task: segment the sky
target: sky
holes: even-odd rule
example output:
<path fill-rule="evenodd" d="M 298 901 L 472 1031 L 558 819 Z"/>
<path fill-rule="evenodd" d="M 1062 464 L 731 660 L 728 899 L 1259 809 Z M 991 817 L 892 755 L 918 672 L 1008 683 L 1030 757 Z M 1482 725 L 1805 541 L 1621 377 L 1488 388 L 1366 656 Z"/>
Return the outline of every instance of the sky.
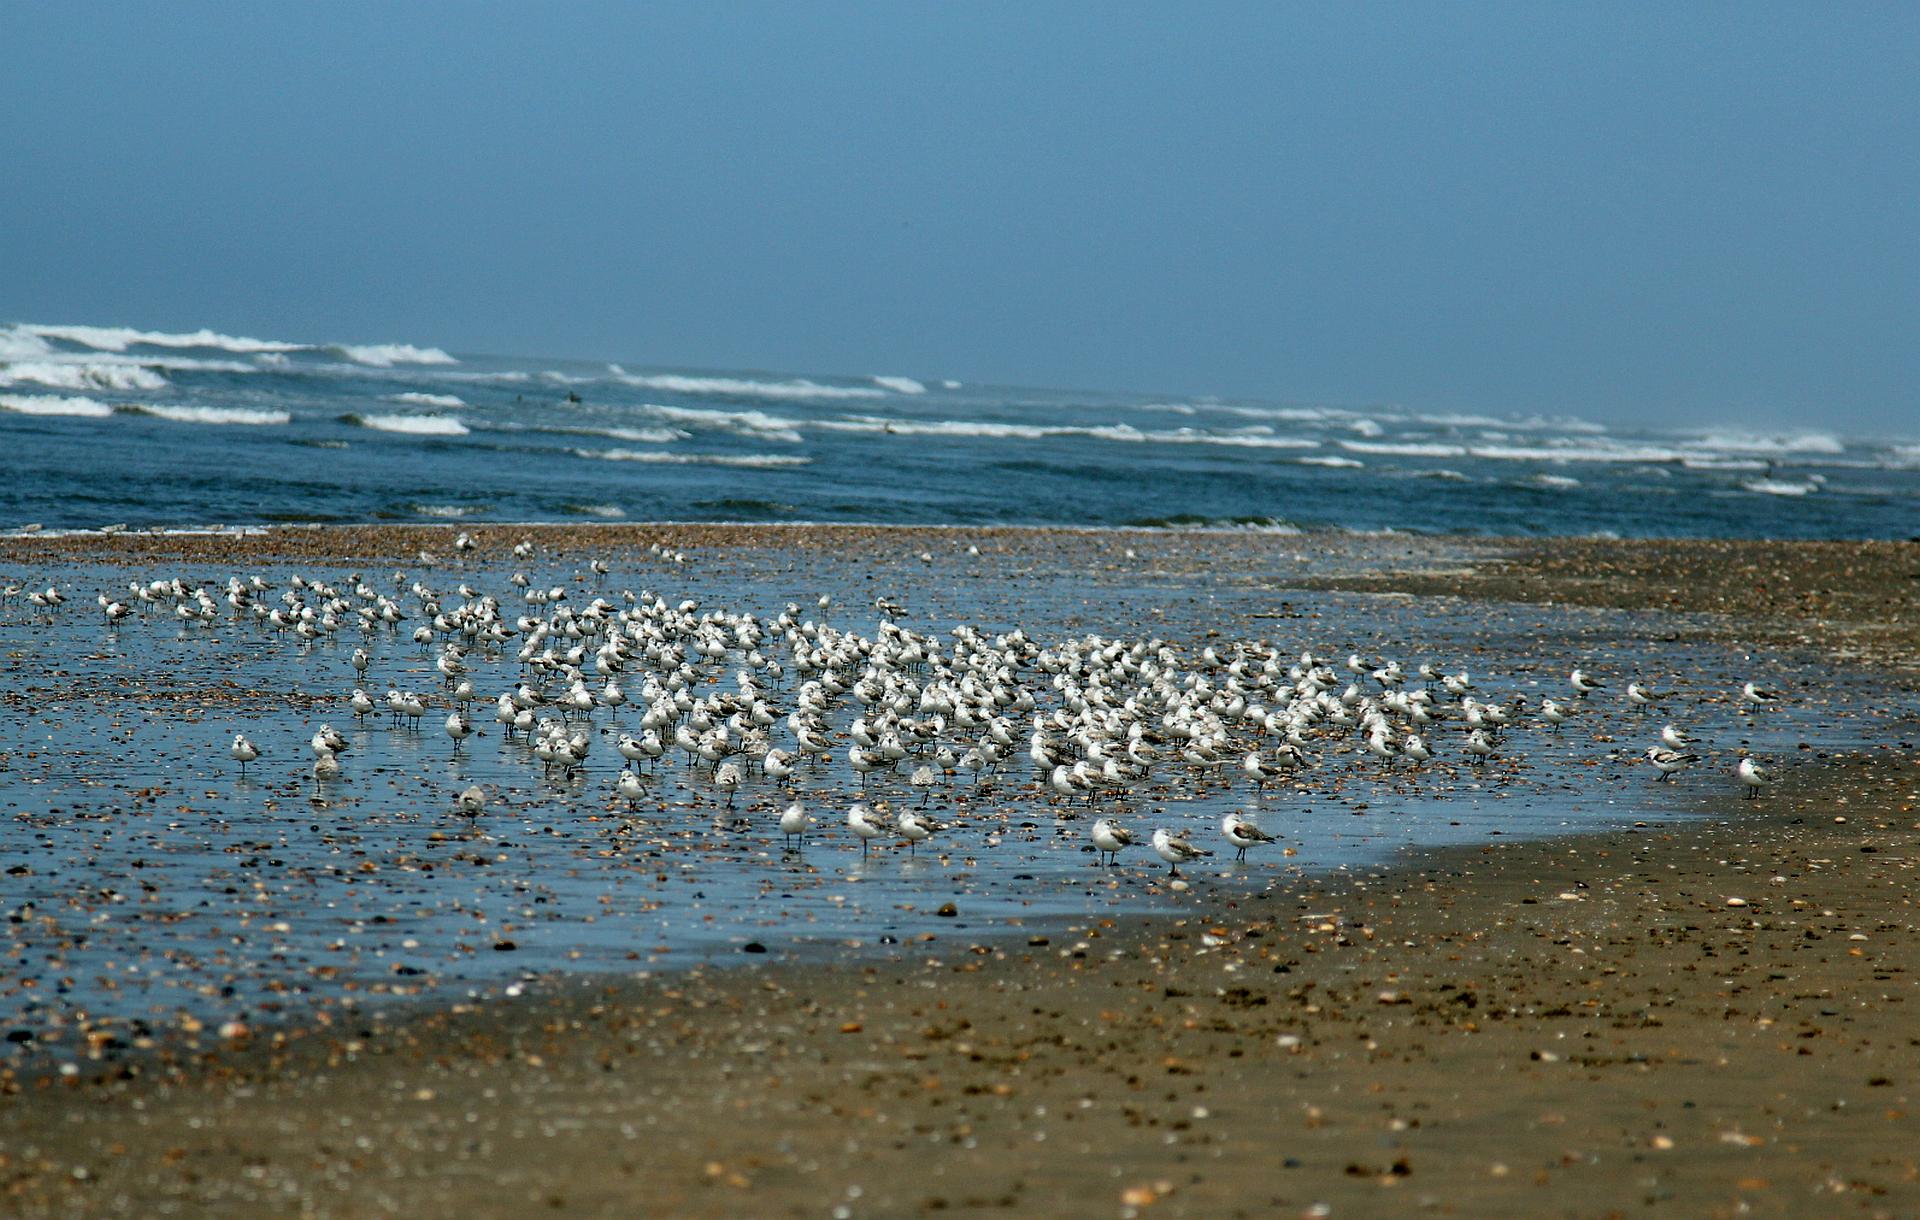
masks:
<path fill-rule="evenodd" d="M 9 5 L 0 101 L 0 319 L 224 332 L 301 341 L 421 343 L 454 350 L 698 367 L 957 378 L 977 382 L 1582 416 L 1620 422 L 1695 421 L 1911 430 L 1920 411 L 1920 5 L 1264 3 L 203 4 Z"/>

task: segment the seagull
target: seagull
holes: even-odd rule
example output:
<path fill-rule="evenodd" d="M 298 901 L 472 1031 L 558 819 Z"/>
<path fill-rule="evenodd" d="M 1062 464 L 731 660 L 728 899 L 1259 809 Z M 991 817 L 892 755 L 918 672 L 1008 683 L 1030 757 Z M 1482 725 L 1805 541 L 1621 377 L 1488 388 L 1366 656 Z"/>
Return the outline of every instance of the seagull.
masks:
<path fill-rule="evenodd" d="M 1163 828 L 1154 831 L 1151 840 L 1152 849 L 1170 865 L 1170 876 L 1178 877 L 1178 863 L 1212 856 L 1211 851 L 1195 847 L 1184 837 L 1176 835 Z"/>
<path fill-rule="evenodd" d="M 1659 780 L 1664 781 L 1698 759 L 1697 755 L 1659 747 L 1652 747 L 1646 753 L 1647 760 L 1660 772 Z"/>
<path fill-rule="evenodd" d="M 240 764 L 241 772 L 245 772 L 246 765 L 260 757 L 260 750 L 243 734 L 236 734 L 230 748 L 230 754 Z"/>
<path fill-rule="evenodd" d="M 1741 698 L 1745 702 L 1757 705 L 1766 705 L 1775 703 L 1781 700 L 1782 696 L 1779 692 L 1761 687 L 1756 683 L 1749 681 L 1743 685 L 1741 692 Z"/>
<path fill-rule="evenodd" d="M 847 816 L 848 827 L 862 840 L 863 856 L 869 853 L 872 840 L 885 834 L 889 826 L 884 815 L 873 813 L 864 803 L 856 803 L 850 807 Z"/>
<path fill-rule="evenodd" d="M 1582 696 L 1586 695 L 1594 690 L 1603 688 L 1605 683 L 1588 677 L 1581 668 L 1576 668 L 1569 674 L 1569 681 L 1577 693 Z"/>
<path fill-rule="evenodd" d="M 1762 768 L 1750 757 L 1742 756 L 1736 769 L 1739 780 L 1746 788 L 1745 797 L 1750 798 L 1758 796 L 1765 790 L 1771 779 L 1769 772 Z"/>
<path fill-rule="evenodd" d="M 1136 841 L 1134 836 L 1128 829 L 1102 817 L 1094 822 L 1090 835 L 1103 864 L 1108 863 L 1107 857 L 1111 856 L 1111 862 L 1117 864 L 1118 851 Z"/>
<path fill-rule="evenodd" d="M 1222 820 L 1221 829 L 1228 841 L 1237 849 L 1235 860 L 1243 861 L 1249 848 L 1255 845 L 1274 841 L 1274 836 L 1263 830 L 1250 818 L 1231 811 Z"/>

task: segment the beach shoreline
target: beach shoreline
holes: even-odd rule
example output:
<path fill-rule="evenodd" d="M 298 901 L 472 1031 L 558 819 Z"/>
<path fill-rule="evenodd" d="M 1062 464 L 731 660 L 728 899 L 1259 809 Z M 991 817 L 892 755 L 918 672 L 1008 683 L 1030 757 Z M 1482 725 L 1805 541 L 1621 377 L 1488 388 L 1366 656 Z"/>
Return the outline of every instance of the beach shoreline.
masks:
<path fill-rule="evenodd" d="M 1920 1202 L 1909 1009 L 1920 967 L 1911 882 L 1920 776 L 1909 740 L 1791 769 L 1764 799 L 1599 835 L 1432 849 L 1388 869 L 1210 901 L 1196 888 L 1190 911 L 988 938 L 935 935 L 883 961 L 691 971 L 634 982 L 571 981 L 517 1000 L 410 1016 L 371 1036 L 339 1028 L 273 1045 L 265 1035 L 130 1078 L 13 1079 L 0 1103 L 0 1185 L 26 1214 L 453 1214 L 511 1205 L 566 1214 L 873 1215 L 1030 1211 L 1061 1215 L 1369 1214 L 1416 1209 L 1463 1215 L 1913 1214 Z M 1814 649 L 1904 684 L 1913 666 L 1913 544 L 1445 540 L 1442 556 L 1417 539 L 1101 532 L 1065 562 L 1141 547 L 1196 574 L 1247 545 L 1337 550 L 1352 569 L 1302 578 L 1300 586 L 1382 594 L 1586 605 L 1717 615 L 1700 630 Z M 1082 532 L 596 525 L 585 531 L 458 526 L 231 535 L 7 538 L 0 560 L 115 564 L 402 560 L 467 532 L 493 550 L 522 539 L 567 553 L 590 547 L 877 547 L 906 563 L 920 547 L 1044 543 Z"/>

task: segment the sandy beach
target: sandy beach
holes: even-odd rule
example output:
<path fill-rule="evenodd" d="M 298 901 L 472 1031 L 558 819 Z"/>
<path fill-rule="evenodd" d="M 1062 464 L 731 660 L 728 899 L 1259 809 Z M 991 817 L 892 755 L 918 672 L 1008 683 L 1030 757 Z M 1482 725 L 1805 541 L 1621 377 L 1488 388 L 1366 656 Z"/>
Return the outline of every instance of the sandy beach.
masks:
<path fill-rule="evenodd" d="M 0 1191 L 19 1215 L 444 1215 L 879 1216 L 988 1213 L 1037 1215 L 1902 1216 L 1920 1214 L 1920 1043 L 1915 861 L 1920 849 L 1920 724 L 1842 751 L 1808 750 L 1760 800 L 1692 794 L 1616 832 L 1428 849 L 1381 866 L 1249 893 L 1194 890 L 1182 911 L 947 931 L 941 917 L 885 955 L 542 981 L 511 1000 L 423 1005 L 382 1017 L 178 1040 L 71 1077 L 9 1070 L 0 1080 Z M 1017 559 L 1035 578 L 1142 558 L 1173 579 L 1201 584 L 1274 569 L 1274 552 L 1312 552 L 1299 579 L 1274 585 L 1274 614 L 1296 588 L 1507 607 L 1517 603 L 1658 612 L 1658 630 L 1759 649 L 1797 647 L 1911 695 L 1920 550 L 1915 544 L 1322 539 L 1246 533 L 963 531 L 964 544 Z M 0 541 L 8 565 L 313 562 L 387 564 L 449 554 L 453 530 L 387 528 L 190 536 L 28 537 Z M 877 568 L 909 564 L 956 532 L 800 527 L 473 528 L 483 547 L 530 537 L 559 554 L 648 546 L 854 554 Z"/>

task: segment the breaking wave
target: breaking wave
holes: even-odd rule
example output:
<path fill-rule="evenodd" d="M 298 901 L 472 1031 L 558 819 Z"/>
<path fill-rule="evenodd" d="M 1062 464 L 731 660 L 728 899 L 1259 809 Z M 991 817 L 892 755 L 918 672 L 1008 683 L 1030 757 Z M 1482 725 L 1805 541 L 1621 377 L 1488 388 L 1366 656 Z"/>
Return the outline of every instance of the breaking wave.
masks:
<path fill-rule="evenodd" d="M 405 404 L 435 407 L 456 408 L 467 405 L 461 398 L 455 395 L 438 394 L 419 392 L 407 392 L 389 396 L 388 401 Z"/>
<path fill-rule="evenodd" d="M 603 460 L 676 465 L 703 465 L 749 469 L 767 469 L 797 467 L 811 464 L 812 458 L 798 455 L 756 454 L 733 455 L 676 453 L 667 451 L 645 451 L 618 449 L 597 450 L 575 448 L 571 452 L 579 457 Z"/>
<path fill-rule="evenodd" d="M 386 368 L 401 364 L 422 365 L 449 365 L 459 363 L 454 357 L 439 348 L 422 348 L 409 344 L 351 345 L 344 344 L 326 344 L 323 350 L 342 355 L 357 363 L 373 367 Z"/>
<path fill-rule="evenodd" d="M 426 436 L 463 436 L 470 434 L 470 429 L 457 417 L 426 415 L 372 415 L 348 414 L 341 417 L 342 422 L 385 432 Z"/>
<path fill-rule="evenodd" d="M 630 374 L 617 364 L 608 366 L 610 375 L 618 382 L 637 388 L 692 395 L 775 400 L 811 401 L 885 398 L 888 392 L 878 388 L 823 385 L 804 378 L 777 382 L 750 379 L 672 374 Z"/>
<path fill-rule="evenodd" d="M 728 432 L 757 439 L 796 443 L 800 442 L 800 421 L 755 410 L 734 411 L 646 404 L 634 409 L 636 413 L 659 422 L 696 429 L 710 429 Z"/>
<path fill-rule="evenodd" d="M 103 418 L 113 415 L 113 409 L 108 405 L 86 397 L 0 395 L 0 409 L 23 415 Z"/>
<path fill-rule="evenodd" d="M 288 424 L 292 416 L 286 411 L 187 405 L 143 404 L 127 404 L 116 408 L 117 412 L 149 416 L 169 421 L 194 424 L 267 426 Z"/>
<path fill-rule="evenodd" d="M 911 377 L 897 376 L 882 376 L 876 375 L 871 378 L 875 385 L 898 393 L 912 395 L 924 394 L 927 390 L 925 384 Z"/>
<path fill-rule="evenodd" d="M 165 389 L 170 383 L 158 371 L 135 364 L 96 362 L 32 361 L 0 365 L 0 385 L 37 384 L 51 388 L 75 390 L 147 391 Z"/>

